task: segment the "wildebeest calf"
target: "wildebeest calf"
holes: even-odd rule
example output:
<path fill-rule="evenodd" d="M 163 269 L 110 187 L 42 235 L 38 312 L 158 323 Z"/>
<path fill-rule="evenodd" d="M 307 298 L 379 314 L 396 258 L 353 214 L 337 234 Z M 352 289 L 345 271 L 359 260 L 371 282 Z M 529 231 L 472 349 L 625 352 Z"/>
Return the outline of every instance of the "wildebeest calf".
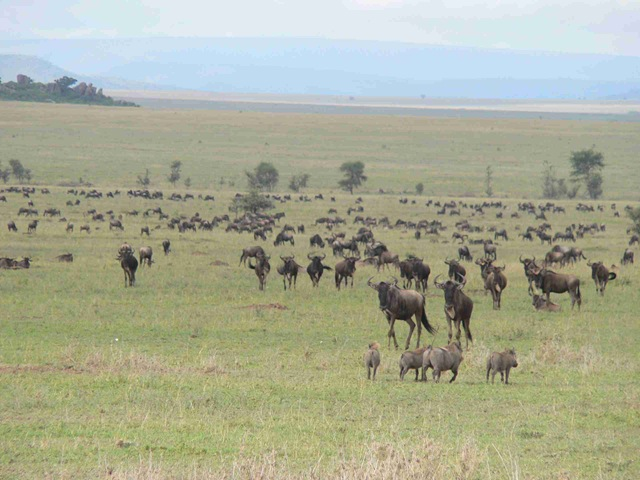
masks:
<path fill-rule="evenodd" d="M 487 360 L 486 380 L 488 384 L 490 372 L 493 385 L 496 373 L 500 373 L 502 383 L 509 384 L 509 379 L 510 369 L 518 366 L 515 350 L 513 349 L 507 349 L 503 352 L 493 352 Z"/>
<path fill-rule="evenodd" d="M 380 363 L 381 358 L 379 350 L 379 344 L 376 342 L 372 342 L 374 343 L 369 344 L 369 348 L 364 357 L 364 364 L 367 369 L 368 377 L 366 378 L 375 380 L 377 369 Z M 371 378 L 371 369 L 373 369 L 373 378 Z"/>

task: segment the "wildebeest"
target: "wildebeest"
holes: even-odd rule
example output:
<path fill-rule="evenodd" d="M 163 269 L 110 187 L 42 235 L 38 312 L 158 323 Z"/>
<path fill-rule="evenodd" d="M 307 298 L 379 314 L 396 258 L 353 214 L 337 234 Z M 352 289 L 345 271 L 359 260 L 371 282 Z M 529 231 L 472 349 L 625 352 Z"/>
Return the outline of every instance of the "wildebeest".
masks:
<path fill-rule="evenodd" d="M 23 260 L 18 261 L 12 258 L 2 257 L 0 260 L 0 268 L 5 269 L 29 269 L 30 267 L 31 257 L 23 257 Z"/>
<path fill-rule="evenodd" d="M 545 268 L 537 267 L 530 267 L 536 287 L 542 291 L 546 296 L 546 302 L 550 305 L 550 293 L 563 293 L 568 292 L 571 298 L 572 311 L 577 301 L 579 311 L 581 304 L 580 281 L 575 275 L 559 274 Z"/>
<path fill-rule="evenodd" d="M 321 256 L 308 254 L 308 259 L 312 261 L 307 268 L 307 272 L 312 282 L 313 287 L 317 287 L 322 276 L 325 270 L 332 270 L 331 267 L 323 265 L 322 262 L 326 257 L 325 253 Z"/>
<path fill-rule="evenodd" d="M 90 232 L 90 226 L 86 224 L 80 227 L 80 232 L 85 231 L 88 235 Z"/>
<path fill-rule="evenodd" d="M 435 286 L 444 291 L 445 304 L 444 309 L 448 324 L 448 338 L 450 343 L 452 338 L 452 322 L 455 326 L 457 331 L 456 338 L 459 342 L 461 335 L 461 324 L 465 331 L 466 347 L 467 349 L 469 341 L 473 342 L 472 334 L 470 328 L 470 320 L 473 310 L 473 302 L 462 290 L 466 284 L 466 279 L 464 276 L 461 283 L 452 279 L 442 283 L 437 281 L 438 275 L 434 280 Z"/>
<path fill-rule="evenodd" d="M 386 251 L 381 253 L 378 257 L 377 271 L 384 270 L 385 266 L 388 270 L 388 265 L 391 264 L 398 268 L 399 268 L 399 256 L 388 251 Z"/>
<path fill-rule="evenodd" d="M 449 265 L 448 275 L 451 280 L 461 280 L 466 277 L 466 269 L 461 265 L 457 262 L 459 261 L 446 259 L 444 262 L 445 264 Z"/>
<path fill-rule="evenodd" d="M 247 247 L 243 249 L 240 259 L 239 265 L 244 263 L 246 266 L 246 260 L 249 258 L 254 258 L 258 255 L 265 255 L 264 249 L 260 246 L 250 246 L 252 247 Z"/>
<path fill-rule="evenodd" d="M 65 230 L 68 233 L 72 233 L 74 229 L 74 224 L 70 222 L 68 223 L 67 224 Z"/>
<path fill-rule="evenodd" d="M 31 233 L 36 231 L 39 221 L 37 220 L 32 220 L 28 225 L 28 233 Z"/>
<path fill-rule="evenodd" d="M 338 290 L 340 290 L 342 281 L 344 280 L 344 286 L 346 287 L 348 283 L 348 279 L 351 278 L 351 287 L 353 287 L 354 276 L 353 276 L 356 270 L 356 263 L 360 257 L 344 257 L 344 259 L 335 265 L 335 283 Z"/>
<path fill-rule="evenodd" d="M 57 260 L 60 262 L 66 262 L 70 263 L 74 261 L 74 258 L 72 253 L 68 253 L 66 254 L 62 254 L 57 256 L 56 259 Z"/>
<path fill-rule="evenodd" d="M 468 246 L 463 246 L 458 248 L 459 260 L 471 261 L 474 259 L 473 258 L 469 250 Z"/>
<path fill-rule="evenodd" d="M 536 311 L 542 311 L 557 312 L 561 311 L 561 306 L 552 302 L 547 303 L 547 302 L 544 296 L 536 294 L 530 293 L 532 297 L 532 304 Z"/>
<path fill-rule="evenodd" d="M 399 373 L 401 382 L 403 381 L 406 374 L 410 369 L 415 369 L 415 381 L 418 381 L 418 375 L 423 363 L 423 356 L 428 347 L 422 347 L 412 351 L 405 351 L 401 356 L 399 362 L 400 371 Z"/>
<path fill-rule="evenodd" d="M 123 244 L 120 248 L 118 252 L 117 260 L 119 260 L 124 273 L 125 287 L 127 287 L 127 282 L 130 287 L 135 286 L 135 274 L 137 270 L 138 266 L 138 261 L 133 254 L 133 250 L 129 244 Z"/>
<path fill-rule="evenodd" d="M 109 230 L 111 230 L 114 228 L 124 231 L 124 227 L 122 223 L 119 219 L 111 219 L 109 223 Z"/>
<path fill-rule="evenodd" d="M 321 248 L 325 248 L 325 243 L 322 238 L 319 234 L 314 234 L 310 239 L 310 247 L 312 247 L 316 246 Z"/>
<path fill-rule="evenodd" d="M 539 239 L 541 240 L 541 244 L 543 244 L 546 242 L 550 245 L 551 245 L 552 239 L 552 237 L 543 231 L 537 231 L 536 233 Z"/>
<path fill-rule="evenodd" d="M 588 262 L 587 265 L 591 267 L 592 271 L 592 278 L 594 281 L 597 293 L 599 293 L 603 296 L 608 282 L 617 278 L 617 274 L 614 272 L 610 272 L 608 268 L 601 262 Z"/>
<path fill-rule="evenodd" d="M 166 239 L 162 242 L 162 244 L 163 250 L 165 255 L 168 255 L 170 253 L 171 249 L 170 250 L 171 245 L 170 240 Z"/>
<path fill-rule="evenodd" d="M 264 290 L 266 284 L 266 280 L 270 270 L 269 256 L 258 255 L 254 258 L 256 258 L 256 264 L 255 266 L 251 264 L 251 260 L 248 261 L 249 268 L 253 269 L 259 281 L 259 290 Z"/>
<path fill-rule="evenodd" d="M 148 246 L 145 247 L 142 247 L 139 249 L 140 265 L 142 268 L 146 263 L 149 268 L 151 266 L 153 262 L 152 258 L 153 254 L 152 247 Z"/>
<path fill-rule="evenodd" d="M 369 344 L 369 348 L 364 357 L 364 364 L 367 369 L 367 379 L 375 380 L 376 373 L 380 362 L 381 358 L 379 350 L 379 344 L 376 342 L 372 342 L 374 343 Z M 373 368 L 373 379 L 371 376 L 371 371 Z"/>
<path fill-rule="evenodd" d="M 562 266 L 566 265 L 565 264 L 565 253 L 557 251 L 551 251 L 546 254 L 544 264 L 546 266 L 550 266 L 554 264 Z"/>
<path fill-rule="evenodd" d="M 507 385 L 509 382 L 510 369 L 518 366 L 515 349 L 507 349 L 503 352 L 493 352 L 487 360 L 486 369 L 486 380 L 488 384 L 490 372 L 492 384 L 494 383 L 496 373 L 500 372 L 501 381 Z"/>
<path fill-rule="evenodd" d="M 417 347 L 420 343 L 420 339 L 422 326 L 430 333 L 434 335 L 435 331 L 428 321 L 425 308 L 425 299 L 424 295 L 413 290 L 408 290 L 402 289 L 397 286 L 397 279 L 392 283 L 385 282 L 371 283 L 371 277 L 366 284 L 378 292 L 379 307 L 386 317 L 389 323 L 388 344 L 390 346 L 391 337 L 393 339 L 395 347 L 398 348 L 398 344 L 395 333 L 394 326 L 396 320 L 402 320 L 408 323 L 410 330 L 406 342 L 405 350 L 409 348 L 411 338 L 417 322 L 418 327 L 417 342 Z M 415 324 L 412 319 L 415 315 Z"/>
<path fill-rule="evenodd" d="M 421 290 L 426 293 L 428 286 L 428 280 L 431 272 L 430 265 L 423 263 L 422 259 L 414 259 L 413 263 L 413 277 L 415 282 L 416 290 Z"/>
<path fill-rule="evenodd" d="M 508 241 L 508 237 L 506 229 L 499 229 L 494 232 L 494 240 L 497 240 L 499 236 L 500 237 L 502 238 L 506 241 Z"/>
<path fill-rule="evenodd" d="M 436 383 L 440 381 L 441 373 L 448 370 L 452 371 L 453 375 L 449 383 L 452 383 L 457 377 L 459 366 L 464 359 L 460 342 L 456 341 L 444 347 L 440 347 L 434 348 L 429 346 L 423 354 L 422 369 L 422 380 L 427 381 L 426 372 L 429 368 L 433 368 L 433 378 Z"/>
<path fill-rule="evenodd" d="M 484 242 L 484 252 L 485 258 L 496 260 L 497 260 L 497 249 L 496 245 L 493 244 L 488 242 Z"/>
<path fill-rule="evenodd" d="M 289 242 L 291 246 L 295 246 L 295 243 L 293 235 L 289 234 L 284 231 L 281 231 L 276 237 L 275 241 L 274 242 L 274 246 L 278 246 L 284 244 L 285 242 Z"/>
<path fill-rule="evenodd" d="M 493 303 L 493 310 L 500 310 L 501 306 L 501 296 L 507 285 L 507 279 L 504 273 L 505 266 L 499 267 L 492 265 L 487 269 L 488 273 L 485 283 L 485 289 L 491 292 Z"/>
<path fill-rule="evenodd" d="M 277 268 L 277 272 L 283 276 L 283 284 L 285 292 L 287 288 L 286 283 L 288 280 L 289 289 L 291 289 L 292 281 L 294 289 L 296 286 L 298 270 L 304 268 L 298 264 L 295 260 L 295 255 L 284 257 L 280 256 L 281 260 L 285 263 Z"/>
<path fill-rule="evenodd" d="M 400 277 L 403 279 L 403 288 L 410 288 L 414 280 L 413 265 L 416 259 L 414 258 L 409 258 L 409 259 L 399 262 Z"/>
<path fill-rule="evenodd" d="M 464 243 L 465 238 L 468 238 L 468 235 L 464 234 L 461 234 L 457 232 L 454 232 L 452 235 L 452 239 L 456 239 L 460 240 L 461 243 Z"/>
<path fill-rule="evenodd" d="M 141 232 L 140 235 L 147 234 L 145 235 L 150 236 L 149 226 L 145 226 L 141 228 Z"/>
<path fill-rule="evenodd" d="M 481 276 L 484 282 L 485 281 L 486 281 L 488 274 L 488 269 L 492 264 L 493 260 L 489 259 L 483 258 L 476 259 L 475 264 L 479 266 L 481 271 Z"/>
<path fill-rule="evenodd" d="M 626 249 L 623 254 L 623 256 L 621 260 L 621 265 L 633 264 L 634 262 L 634 252 L 630 249 Z"/>
<path fill-rule="evenodd" d="M 8 231 L 18 232 L 16 225 L 14 221 L 10 221 L 7 223 Z"/>
<path fill-rule="evenodd" d="M 640 244 L 640 239 L 639 235 L 635 234 L 631 236 L 629 242 L 629 246 L 631 246 L 635 244 Z"/>

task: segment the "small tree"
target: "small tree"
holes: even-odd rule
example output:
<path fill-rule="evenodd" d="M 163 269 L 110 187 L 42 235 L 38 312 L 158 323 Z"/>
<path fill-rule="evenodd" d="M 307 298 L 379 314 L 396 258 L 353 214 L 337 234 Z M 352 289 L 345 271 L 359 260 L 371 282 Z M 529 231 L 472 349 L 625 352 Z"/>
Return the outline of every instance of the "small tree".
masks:
<path fill-rule="evenodd" d="M 191 178 L 189 177 L 187 177 L 184 182 L 184 184 L 186 188 L 190 188 L 192 184 Z"/>
<path fill-rule="evenodd" d="M 571 152 L 570 160 L 572 169 L 571 176 L 574 182 L 579 182 L 585 185 L 590 198 L 596 199 L 603 194 L 602 185 L 603 181 L 601 172 L 605 165 L 603 154 L 594 150 L 593 146 L 589 149 L 585 149 L 578 151 Z"/>
<path fill-rule="evenodd" d="M 493 189 L 492 185 L 493 179 L 493 171 L 491 166 L 490 165 L 486 167 L 485 188 L 485 192 L 488 197 L 492 197 L 493 195 Z"/>
<path fill-rule="evenodd" d="M 353 195 L 353 189 L 359 187 L 363 182 L 367 181 L 367 176 L 364 175 L 364 170 L 365 166 L 363 162 L 358 161 L 356 162 L 346 162 L 341 165 L 340 170 L 346 177 L 338 182 L 340 187 L 344 190 L 348 191 Z"/>
<path fill-rule="evenodd" d="M 77 80 L 71 77 L 65 76 L 64 76 L 60 78 L 53 81 L 60 86 L 61 91 L 63 91 L 63 92 L 77 82 Z"/>
<path fill-rule="evenodd" d="M 252 189 L 271 191 L 275 188 L 279 180 L 279 172 L 271 163 L 265 162 L 261 162 L 255 169 L 254 171 L 245 171 L 248 180 L 249 188 Z"/>
<path fill-rule="evenodd" d="M 144 176 L 140 175 L 138 175 L 137 180 L 137 185 L 138 183 L 141 187 L 146 188 L 151 184 L 150 175 L 149 176 L 150 173 L 148 169 L 145 169 L 145 173 Z"/>
<path fill-rule="evenodd" d="M 13 176 L 20 182 L 24 180 L 30 181 L 32 177 L 31 169 L 26 169 L 19 160 L 15 159 L 11 159 L 9 163 L 12 171 Z"/>
<path fill-rule="evenodd" d="M 2 164 L 0 161 L 0 179 L 6 184 L 9 179 L 11 174 L 11 169 L 9 168 L 5 168 L 7 169 L 2 168 Z"/>
<path fill-rule="evenodd" d="M 229 208 L 229 210 L 237 216 L 239 211 L 242 211 L 256 213 L 264 210 L 273 208 L 274 205 L 272 200 L 263 196 L 257 189 L 252 189 L 248 194 L 234 198 Z"/>
<path fill-rule="evenodd" d="M 170 173 L 167 178 L 170 183 L 175 187 L 176 183 L 180 180 L 181 176 L 181 172 L 182 162 L 176 160 L 171 163 L 170 169 Z"/>
<path fill-rule="evenodd" d="M 295 175 L 291 177 L 289 184 L 289 189 L 295 192 L 299 192 L 302 188 L 306 188 L 308 181 L 310 177 L 309 174 L 303 174 L 299 175 Z"/>
<path fill-rule="evenodd" d="M 633 225 L 632 229 L 635 233 L 640 234 L 640 206 L 635 208 L 627 211 L 627 214 L 632 221 Z"/>
<path fill-rule="evenodd" d="M 416 192 L 418 195 L 422 195 L 424 191 L 424 187 L 423 183 L 418 183 L 415 187 Z"/>

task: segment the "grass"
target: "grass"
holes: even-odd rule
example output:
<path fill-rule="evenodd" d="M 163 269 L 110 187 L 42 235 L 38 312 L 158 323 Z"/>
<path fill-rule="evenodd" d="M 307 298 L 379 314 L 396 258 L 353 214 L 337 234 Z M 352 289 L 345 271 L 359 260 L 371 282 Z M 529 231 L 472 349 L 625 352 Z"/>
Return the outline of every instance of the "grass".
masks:
<path fill-rule="evenodd" d="M 558 315 L 533 312 L 518 257 L 522 252 L 540 257 L 549 247 L 513 240 L 498 243 L 499 263 L 505 262 L 509 281 L 499 313 L 492 310 L 490 297 L 483 295 L 478 266 L 469 266 L 468 295 L 476 302 L 471 324 L 475 338 L 454 384 L 399 382 L 397 363 L 401 352 L 386 347 L 386 323 L 365 280 L 376 272 L 372 267 L 358 266 L 354 290 L 336 291 L 329 271 L 315 291 L 302 273 L 296 290 L 284 292 L 275 269 L 279 255 L 293 253 L 305 266 L 309 236 L 326 231 L 311 224 L 333 206 L 344 216 L 354 197 L 336 192 L 337 201 L 291 202 L 277 206 L 289 224 L 305 223 L 308 233 L 296 236 L 296 247 L 272 247 L 273 237 L 265 245 L 274 266 L 265 292 L 259 292 L 254 272 L 237 265 L 241 248 L 255 243 L 250 236 L 216 231 L 180 234 L 153 218 L 123 216 L 126 232 L 115 232 L 82 216 L 90 208 L 117 213 L 159 205 L 172 215 L 200 213 L 205 219 L 226 213 L 235 189 L 215 190 L 216 201 L 154 202 L 120 196 L 113 199 L 85 200 L 78 207 L 64 207 L 71 195 L 54 184 L 92 172 L 90 179 L 103 188 L 133 186 L 127 173 L 139 171 L 153 155 L 161 172 L 170 159 L 181 158 L 200 188 L 212 185 L 226 163 L 239 184 L 242 170 L 254 164 L 253 158 L 237 162 L 257 131 L 283 131 L 301 122 L 316 123 L 309 136 L 330 151 L 334 163 L 367 145 L 344 136 L 341 144 L 332 140 L 345 123 L 382 143 L 403 132 L 401 119 L 360 117 L 347 119 L 262 115 L 241 118 L 250 125 L 225 141 L 209 171 L 200 155 L 177 157 L 181 135 L 194 139 L 201 125 L 232 124 L 240 114 L 199 113 L 186 126 L 184 111 L 172 123 L 157 112 L 62 107 L 54 125 L 51 106 L 15 106 L 8 118 L 12 132 L 3 126 L 2 155 L 18 158 L 52 189 L 52 194 L 31 197 L 38 209 L 56 205 L 77 230 L 67 235 L 58 219 L 42 219 L 36 234 L 25 235 L 27 221 L 15 215 L 27 200 L 13 193 L 0 206 L 3 220 L 15 219 L 20 233 L 0 230 L 1 256 L 34 256 L 31 270 L 0 272 L 0 478 L 476 478 L 638 478 L 637 452 L 640 404 L 637 306 L 640 302 L 638 267 L 622 268 L 602 299 L 597 296 L 585 262 L 566 269 L 582 279 L 583 310 L 571 312 L 568 296 L 553 297 L 564 309 Z M 414 239 L 412 231 L 375 229 L 375 235 L 401 256 L 413 253 L 425 258 L 435 274 L 446 272 L 442 260 L 458 250 L 449 240 L 458 217 L 436 217 L 436 207 L 425 208 L 426 195 L 414 205 L 400 205 L 395 195 L 363 195 L 366 215 L 412 220 L 439 218 L 449 227 L 440 238 Z M 618 264 L 628 238 L 626 218 L 614 218 L 610 209 L 592 214 L 575 212 L 575 202 L 562 202 L 569 213 L 549 215 L 555 232 L 571 223 L 606 222 L 607 231 L 579 241 L 588 258 Z M 156 264 L 138 271 L 138 286 L 125 289 L 115 252 L 122 241 L 154 247 Z M 515 346 L 520 366 L 511 372 L 511 386 L 485 384 L 485 360 L 490 352 Z M 423 341 L 442 346 L 447 342 L 442 293 L 429 286 L 426 311 L 439 332 Z M 463 218 L 481 226 L 504 226 L 515 239 L 516 228 L 536 223 L 530 218 L 497 220 L 492 208 L 480 217 L 463 208 Z M 418 183 L 410 168 L 397 170 L 399 178 L 384 176 L 383 162 L 371 160 L 369 190 L 385 180 L 394 185 Z M 376 382 L 368 382 L 361 357 L 372 340 L 381 342 L 382 364 Z M 558 130 L 584 129 L 624 138 L 630 124 L 598 125 L 559 122 Z M 320 182 L 322 167 L 309 157 L 287 167 L 308 171 Z M 623 179 L 606 187 L 611 199 L 632 197 Z M 481 190 L 482 172 L 451 184 Z M 473 127 L 474 122 L 444 122 L 448 136 Z M 315 157 L 326 155 L 308 141 L 294 148 Z M 71 251 L 77 260 L 71 264 L 57 263 L 54 256 Z M 171 239 L 173 253 L 165 258 L 159 245 L 165 237 Z M 532 133 L 531 150 L 550 148 L 541 139 Z M 402 321 L 395 326 L 401 344 L 409 330 Z M 517 122 L 495 122 L 496 128 L 517 130 Z M 624 161 L 612 155 L 610 167 L 624 169 Z M 77 231 L 81 223 L 92 223 L 91 235 Z M 138 236 L 142 225 L 151 226 L 151 238 Z M 326 172 L 326 194 L 336 172 Z M 523 160 L 520 181 L 525 185 L 527 166 Z M 356 229 L 349 221 L 343 230 L 352 235 Z M 516 209 L 516 198 L 506 200 L 510 211 Z M 555 127 L 541 122 L 540 129 L 550 132 Z M 135 135 L 123 131 L 136 125 Z M 512 148 L 506 136 L 502 148 Z"/>

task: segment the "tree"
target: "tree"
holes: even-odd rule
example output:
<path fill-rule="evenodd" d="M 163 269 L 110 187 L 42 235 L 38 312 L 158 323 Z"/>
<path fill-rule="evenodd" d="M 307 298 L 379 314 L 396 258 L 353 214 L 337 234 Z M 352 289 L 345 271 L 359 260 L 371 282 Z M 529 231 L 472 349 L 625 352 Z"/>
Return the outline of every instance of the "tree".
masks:
<path fill-rule="evenodd" d="M 302 174 L 300 175 L 295 175 L 291 177 L 289 185 L 290 189 L 295 192 L 299 192 L 302 188 L 306 188 L 310 175 L 308 174 Z"/>
<path fill-rule="evenodd" d="M 175 187 L 176 183 L 180 180 L 181 176 L 181 172 L 182 162 L 176 160 L 171 163 L 170 169 L 170 173 L 167 178 L 170 183 Z"/>
<path fill-rule="evenodd" d="M 493 189 L 492 185 L 493 179 L 493 171 L 491 166 L 489 165 L 486 169 L 485 188 L 485 192 L 488 197 L 492 197 L 493 195 Z"/>
<path fill-rule="evenodd" d="M 9 168 L 4 169 L 2 168 L 2 164 L 0 161 L 0 179 L 6 184 L 11 174 L 11 169 Z"/>
<path fill-rule="evenodd" d="M 11 159 L 9 163 L 12 171 L 13 176 L 20 182 L 24 180 L 30 181 L 32 177 L 31 169 L 26 169 L 19 160 L 15 159 Z"/>
<path fill-rule="evenodd" d="M 256 213 L 260 211 L 273 208 L 274 205 L 272 200 L 264 196 L 256 189 L 252 189 L 248 194 L 234 197 L 230 206 L 229 210 L 237 215 L 239 211 L 242 211 Z"/>
<path fill-rule="evenodd" d="M 248 180 L 249 188 L 252 190 L 256 189 L 259 190 L 273 191 L 279 180 L 279 172 L 271 163 L 265 162 L 261 162 L 255 169 L 254 171 L 245 171 Z"/>
<path fill-rule="evenodd" d="M 416 192 L 418 195 L 422 195 L 424 191 L 424 187 L 423 183 L 418 183 L 415 187 Z"/>
<path fill-rule="evenodd" d="M 603 194 L 602 186 L 603 180 L 601 172 L 605 165 L 603 154 L 594 150 L 593 146 L 590 148 L 572 152 L 570 157 L 571 167 L 572 167 L 571 176 L 576 183 L 583 183 L 587 189 L 590 198 L 596 199 Z"/>
<path fill-rule="evenodd" d="M 344 190 L 348 191 L 353 195 L 353 189 L 359 187 L 362 183 L 367 181 L 367 177 L 363 174 L 365 166 L 363 162 L 358 161 L 356 162 L 346 162 L 341 165 L 340 171 L 344 173 L 345 177 L 344 179 L 339 181 L 339 186 Z"/>
<path fill-rule="evenodd" d="M 192 184 L 192 181 L 190 177 L 187 177 L 184 182 L 184 184 L 186 188 L 190 188 Z"/>
<path fill-rule="evenodd" d="M 71 77 L 65 76 L 61 77 L 61 78 L 54 80 L 55 83 L 60 86 L 61 91 L 63 91 L 63 92 L 77 82 L 77 80 Z"/>
<path fill-rule="evenodd" d="M 629 216 L 632 221 L 634 225 L 633 225 L 632 229 L 635 233 L 640 234 L 640 206 L 635 208 L 627 211 L 627 215 Z"/>
<path fill-rule="evenodd" d="M 149 173 L 150 173 L 148 169 L 145 169 L 145 173 L 144 176 L 140 175 L 138 175 L 137 179 L 137 183 L 144 188 L 147 188 L 151 183 L 150 177 Z"/>

